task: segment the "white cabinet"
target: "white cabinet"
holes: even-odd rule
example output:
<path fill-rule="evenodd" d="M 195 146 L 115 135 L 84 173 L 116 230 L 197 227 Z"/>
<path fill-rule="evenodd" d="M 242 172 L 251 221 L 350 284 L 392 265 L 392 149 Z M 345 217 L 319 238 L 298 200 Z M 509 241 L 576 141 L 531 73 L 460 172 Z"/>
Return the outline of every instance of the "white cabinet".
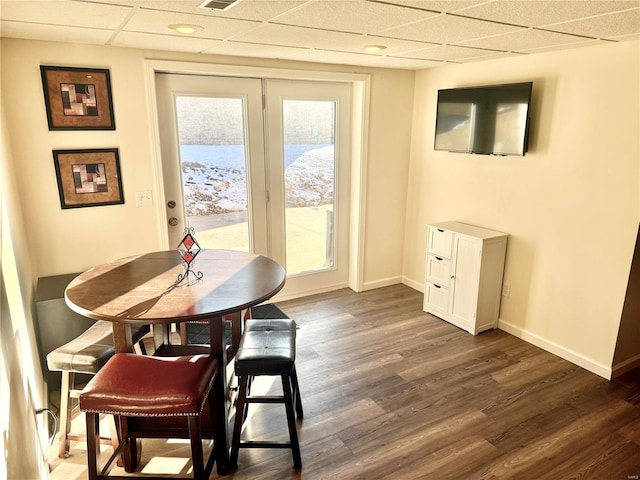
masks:
<path fill-rule="evenodd" d="M 499 314 L 507 239 L 507 234 L 459 222 L 446 222 L 428 225 L 428 238 L 425 280 L 425 291 L 423 309 L 475 335 L 482 331 L 497 327 Z"/>

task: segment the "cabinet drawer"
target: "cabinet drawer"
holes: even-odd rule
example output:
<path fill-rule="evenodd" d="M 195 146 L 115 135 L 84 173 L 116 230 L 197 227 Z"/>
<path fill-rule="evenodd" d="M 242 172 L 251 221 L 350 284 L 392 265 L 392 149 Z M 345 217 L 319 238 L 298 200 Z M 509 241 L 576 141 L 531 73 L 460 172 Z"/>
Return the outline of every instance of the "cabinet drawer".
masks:
<path fill-rule="evenodd" d="M 454 236 L 453 232 L 438 228 L 433 226 L 429 226 L 428 231 L 429 231 L 428 238 L 428 253 L 441 257 L 451 259 Z"/>
<path fill-rule="evenodd" d="M 451 261 L 445 258 L 430 254 L 427 256 L 426 273 L 426 278 L 428 282 L 432 282 L 443 287 L 449 287 L 451 274 Z"/>
<path fill-rule="evenodd" d="M 449 289 L 430 282 L 427 282 L 425 290 L 424 304 L 425 310 L 434 313 L 439 313 L 444 315 L 448 315 L 449 309 Z"/>

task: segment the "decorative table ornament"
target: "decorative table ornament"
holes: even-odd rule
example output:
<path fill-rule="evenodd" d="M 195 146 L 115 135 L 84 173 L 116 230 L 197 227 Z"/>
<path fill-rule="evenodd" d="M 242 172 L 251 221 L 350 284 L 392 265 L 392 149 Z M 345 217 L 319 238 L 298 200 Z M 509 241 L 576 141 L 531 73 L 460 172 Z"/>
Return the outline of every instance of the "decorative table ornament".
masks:
<path fill-rule="evenodd" d="M 195 271 L 192 267 L 196 257 L 201 249 L 194 235 L 194 227 L 185 227 L 184 236 L 177 248 L 180 255 L 185 264 L 185 272 L 179 275 L 175 285 L 179 284 L 188 277 L 191 272 L 198 280 L 203 279 L 203 273 L 200 271 Z"/>

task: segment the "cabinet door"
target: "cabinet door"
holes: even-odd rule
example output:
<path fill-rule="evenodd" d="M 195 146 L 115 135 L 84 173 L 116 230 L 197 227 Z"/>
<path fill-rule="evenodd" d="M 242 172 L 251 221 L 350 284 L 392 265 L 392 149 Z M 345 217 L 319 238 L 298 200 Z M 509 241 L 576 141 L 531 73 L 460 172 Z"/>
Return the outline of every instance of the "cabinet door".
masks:
<path fill-rule="evenodd" d="M 452 318 L 461 322 L 471 328 L 475 320 L 477 307 L 480 269 L 481 265 L 482 243 L 480 240 L 463 236 L 457 236 L 455 244 L 455 256 L 454 277 L 451 289 L 452 290 L 451 307 L 450 313 Z"/>

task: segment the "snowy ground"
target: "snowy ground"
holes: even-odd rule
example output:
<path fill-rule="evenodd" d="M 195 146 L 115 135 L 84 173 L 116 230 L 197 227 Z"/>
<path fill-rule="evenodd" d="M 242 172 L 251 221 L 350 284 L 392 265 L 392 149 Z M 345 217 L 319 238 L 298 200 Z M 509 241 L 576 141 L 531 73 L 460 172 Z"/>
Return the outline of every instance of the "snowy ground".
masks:
<path fill-rule="evenodd" d="M 247 207 L 246 181 L 244 168 L 235 165 L 216 166 L 213 161 L 202 158 L 186 161 L 183 156 L 183 169 L 184 191 L 187 213 L 189 217 L 246 211 Z M 300 155 L 285 168 L 286 207 L 307 207 L 331 204 L 333 200 L 334 178 L 334 150 L 332 145 L 308 150 Z"/>

